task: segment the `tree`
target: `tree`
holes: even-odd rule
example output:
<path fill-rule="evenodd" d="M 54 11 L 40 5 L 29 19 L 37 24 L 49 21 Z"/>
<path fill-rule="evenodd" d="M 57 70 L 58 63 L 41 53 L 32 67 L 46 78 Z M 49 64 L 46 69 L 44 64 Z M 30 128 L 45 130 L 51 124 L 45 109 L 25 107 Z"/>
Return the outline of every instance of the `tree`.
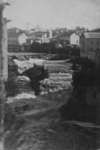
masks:
<path fill-rule="evenodd" d="M 0 0 L 0 150 L 3 150 L 4 148 L 4 142 L 3 144 L 4 138 L 3 136 L 4 132 L 4 113 L 5 115 L 4 111 L 5 111 L 4 107 L 6 98 L 5 83 L 5 72 L 6 70 L 4 69 L 7 69 L 7 63 L 6 59 L 7 57 L 6 53 L 7 54 L 6 52 L 7 48 L 6 50 L 7 46 L 7 37 L 5 37 L 6 30 L 5 25 L 4 19 L 3 16 L 3 10 L 5 5 L 3 1 L 4 0 Z"/>

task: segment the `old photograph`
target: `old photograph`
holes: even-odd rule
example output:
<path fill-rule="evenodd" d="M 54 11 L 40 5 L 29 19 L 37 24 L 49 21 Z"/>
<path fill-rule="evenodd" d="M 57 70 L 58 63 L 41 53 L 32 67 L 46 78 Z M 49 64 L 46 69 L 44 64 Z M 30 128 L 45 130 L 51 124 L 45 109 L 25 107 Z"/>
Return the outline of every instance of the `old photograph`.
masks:
<path fill-rule="evenodd" d="M 100 82 L 100 0 L 0 0 L 0 150 L 100 150 Z"/>

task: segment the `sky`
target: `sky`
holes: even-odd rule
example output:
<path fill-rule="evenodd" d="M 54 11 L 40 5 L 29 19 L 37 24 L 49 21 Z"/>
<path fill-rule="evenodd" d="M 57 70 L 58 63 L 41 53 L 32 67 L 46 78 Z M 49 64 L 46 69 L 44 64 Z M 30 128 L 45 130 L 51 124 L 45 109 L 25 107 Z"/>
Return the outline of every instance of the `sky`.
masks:
<path fill-rule="evenodd" d="M 39 26 L 43 28 L 53 28 L 60 27 L 73 28 L 77 26 L 81 26 L 92 29 L 93 28 L 99 28 L 100 26 L 100 0 L 8 0 L 11 1 L 10 6 L 7 6 L 7 7 L 4 12 L 4 16 L 11 20 L 11 21 L 8 25 L 9 27 L 13 27 L 15 26 L 21 28 L 29 28 Z"/>

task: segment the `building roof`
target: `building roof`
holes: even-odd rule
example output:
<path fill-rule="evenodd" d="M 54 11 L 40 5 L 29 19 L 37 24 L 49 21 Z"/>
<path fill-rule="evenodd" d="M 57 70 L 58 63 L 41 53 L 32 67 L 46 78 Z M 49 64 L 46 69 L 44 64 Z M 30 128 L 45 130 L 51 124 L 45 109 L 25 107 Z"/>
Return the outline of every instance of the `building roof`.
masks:
<path fill-rule="evenodd" d="M 85 32 L 84 34 L 85 38 L 94 38 L 95 39 L 100 38 L 100 32 Z"/>

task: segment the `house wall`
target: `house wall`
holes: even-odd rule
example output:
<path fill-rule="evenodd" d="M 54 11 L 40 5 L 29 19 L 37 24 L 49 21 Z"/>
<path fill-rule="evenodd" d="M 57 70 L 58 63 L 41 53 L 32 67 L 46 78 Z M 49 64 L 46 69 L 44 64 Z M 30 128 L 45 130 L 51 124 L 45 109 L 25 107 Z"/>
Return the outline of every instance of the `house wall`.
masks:
<path fill-rule="evenodd" d="M 93 60 L 94 61 L 98 62 L 100 58 L 100 38 L 89 38 L 81 37 L 80 44 L 80 56 L 83 57 L 88 57 L 88 58 Z"/>
<path fill-rule="evenodd" d="M 19 35 L 18 39 L 18 43 L 21 45 L 27 42 L 27 37 L 24 33 L 20 35 Z"/>
<path fill-rule="evenodd" d="M 78 35 L 74 33 L 74 35 L 73 33 L 70 37 L 70 44 L 79 46 L 80 44 L 80 39 L 79 35 Z"/>
<path fill-rule="evenodd" d="M 80 42 L 80 57 L 87 57 L 86 46 L 85 38 L 82 36 L 81 35 Z"/>

